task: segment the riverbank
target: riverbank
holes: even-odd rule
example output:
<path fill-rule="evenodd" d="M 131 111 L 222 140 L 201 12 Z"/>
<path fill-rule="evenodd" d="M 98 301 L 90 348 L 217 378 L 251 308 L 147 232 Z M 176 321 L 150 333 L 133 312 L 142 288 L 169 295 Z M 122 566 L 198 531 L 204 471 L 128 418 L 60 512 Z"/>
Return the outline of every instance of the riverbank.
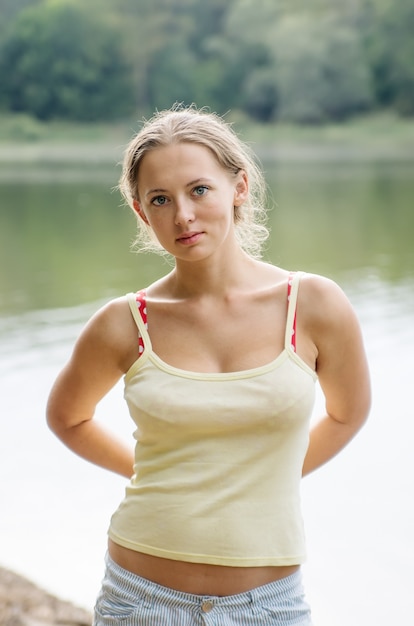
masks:
<path fill-rule="evenodd" d="M 414 119 L 401 119 L 392 114 L 382 114 L 358 117 L 347 123 L 318 126 L 295 126 L 283 124 L 257 124 L 236 113 L 227 116 L 240 136 L 249 143 L 262 160 L 279 160 L 284 162 L 333 161 L 414 161 Z M 82 125 L 59 122 L 44 124 L 25 116 L 0 116 L 0 162 L 17 164 L 86 163 L 93 165 L 118 163 L 131 136 L 140 125 L 134 121 L 111 125 L 95 124 Z"/>
<path fill-rule="evenodd" d="M 25 578 L 9 570 L 0 567 L 0 626 L 90 626 L 92 622 L 91 614 L 69 602 L 61 600 L 41 589 Z"/>

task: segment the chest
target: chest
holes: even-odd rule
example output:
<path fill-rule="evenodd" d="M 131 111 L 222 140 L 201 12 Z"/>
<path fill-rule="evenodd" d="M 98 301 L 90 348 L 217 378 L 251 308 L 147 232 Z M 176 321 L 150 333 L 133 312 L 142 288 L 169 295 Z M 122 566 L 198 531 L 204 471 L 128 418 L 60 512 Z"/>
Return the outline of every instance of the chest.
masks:
<path fill-rule="evenodd" d="M 212 302 L 203 302 L 198 306 L 181 304 L 148 306 L 148 330 L 154 351 L 162 360 L 175 367 L 186 370 L 204 372 L 234 372 L 262 366 L 272 361 L 283 351 L 285 339 L 287 304 L 276 299 L 263 299 L 255 302 L 230 302 L 219 304 Z"/>
<path fill-rule="evenodd" d="M 223 437 L 227 440 L 229 436 L 246 433 L 250 437 L 252 432 L 280 436 L 308 420 L 314 401 L 314 377 L 306 368 L 299 366 L 285 351 L 272 363 L 249 371 L 228 373 L 216 373 L 184 372 L 153 358 L 134 368 L 126 377 L 125 396 L 132 417 L 138 427 L 137 436 L 141 442 L 170 448 L 174 451 L 181 449 L 182 443 L 176 440 L 183 438 L 194 442 L 194 438 Z"/>

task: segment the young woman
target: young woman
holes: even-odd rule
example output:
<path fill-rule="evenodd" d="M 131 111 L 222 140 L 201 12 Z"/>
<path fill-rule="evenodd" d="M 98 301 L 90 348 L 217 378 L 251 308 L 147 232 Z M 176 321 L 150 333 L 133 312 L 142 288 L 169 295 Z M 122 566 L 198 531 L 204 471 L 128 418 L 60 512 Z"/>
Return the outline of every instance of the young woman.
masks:
<path fill-rule="evenodd" d="M 174 258 L 173 270 L 146 288 L 115 300 L 96 313 L 78 339 L 71 358 L 52 388 L 47 410 L 49 426 L 76 454 L 130 479 L 124 498 L 111 520 L 105 578 L 95 609 L 95 624 L 227 625 L 310 626 L 310 612 L 302 591 L 300 567 L 306 556 L 299 498 L 300 478 L 332 458 L 351 440 L 366 419 L 370 402 L 369 376 L 358 322 L 346 297 L 335 283 L 320 276 L 284 270 L 259 260 L 258 253 L 267 233 L 263 223 L 263 178 L 246 146 L 220 117 L 194 108 L 178 108 L 157 114 L 143 126 L 126 151 L 120 189 L 137 217 L 141 246 L 159 248 Z M 127 449 L 93 419 L 96 405 L 123 375 L 125 379 L 125 398 L 137 429 L 135 451 Z M 326 399 L 326 413 L 311 430 L 309 426 L 317 377 Z"/>

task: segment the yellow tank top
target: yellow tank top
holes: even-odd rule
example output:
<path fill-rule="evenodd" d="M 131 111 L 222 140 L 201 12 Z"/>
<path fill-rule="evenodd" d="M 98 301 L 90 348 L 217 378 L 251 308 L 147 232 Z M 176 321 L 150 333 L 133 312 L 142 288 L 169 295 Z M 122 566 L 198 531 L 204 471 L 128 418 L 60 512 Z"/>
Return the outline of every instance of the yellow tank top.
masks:
<path fill-rule="evenodd" d="M 126 489 L 125 497 L 111 519 L 109 535 L 113 541 L 129 549 L 169 559 L 239 567 L 300 564 L 305 560 L 305 541 L 300 505 L 300 485 L 302 466 L 308 443 L 309 421 L 314 402 L 316 374 L 296 354 L 291 342 L 300 274 L 294 274 L 289 300 L 284 350 L 273 362 L 257 368 L 230 373 L 199 373 L 178 369 L 164 362 L 153 352 L 149 335 L 137 307 L 135 294 L 127 294 L 131 310 L 143 341 L 144 351 L 125 376 L 125 398 L 136 427 L 135 473 Z"/>

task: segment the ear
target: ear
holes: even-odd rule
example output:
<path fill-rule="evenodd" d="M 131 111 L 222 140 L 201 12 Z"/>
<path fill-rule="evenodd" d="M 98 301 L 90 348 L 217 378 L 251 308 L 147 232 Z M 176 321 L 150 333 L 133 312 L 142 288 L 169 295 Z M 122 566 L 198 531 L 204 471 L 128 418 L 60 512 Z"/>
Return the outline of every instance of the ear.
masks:
<path fill-rule="evenodd" d="M 236 184 L 234 198 L 234 206 L 236 207 L 240 206 L 244 203 L 248 196 L 249 187 L 247 174 L 243 171 L 241 171 L 238 176 L 239 176 L 238 180 Z"/>
<path fill-rule="evenodd" d="M 141 207 L 140 202 L 139 204 L 138 200 L 134 199 L 133 202 L 133 207 L 135 211 L 142 220 L 148 225 L 149 225 L 149 223 L 147 218 L 144 212 Z"/>

